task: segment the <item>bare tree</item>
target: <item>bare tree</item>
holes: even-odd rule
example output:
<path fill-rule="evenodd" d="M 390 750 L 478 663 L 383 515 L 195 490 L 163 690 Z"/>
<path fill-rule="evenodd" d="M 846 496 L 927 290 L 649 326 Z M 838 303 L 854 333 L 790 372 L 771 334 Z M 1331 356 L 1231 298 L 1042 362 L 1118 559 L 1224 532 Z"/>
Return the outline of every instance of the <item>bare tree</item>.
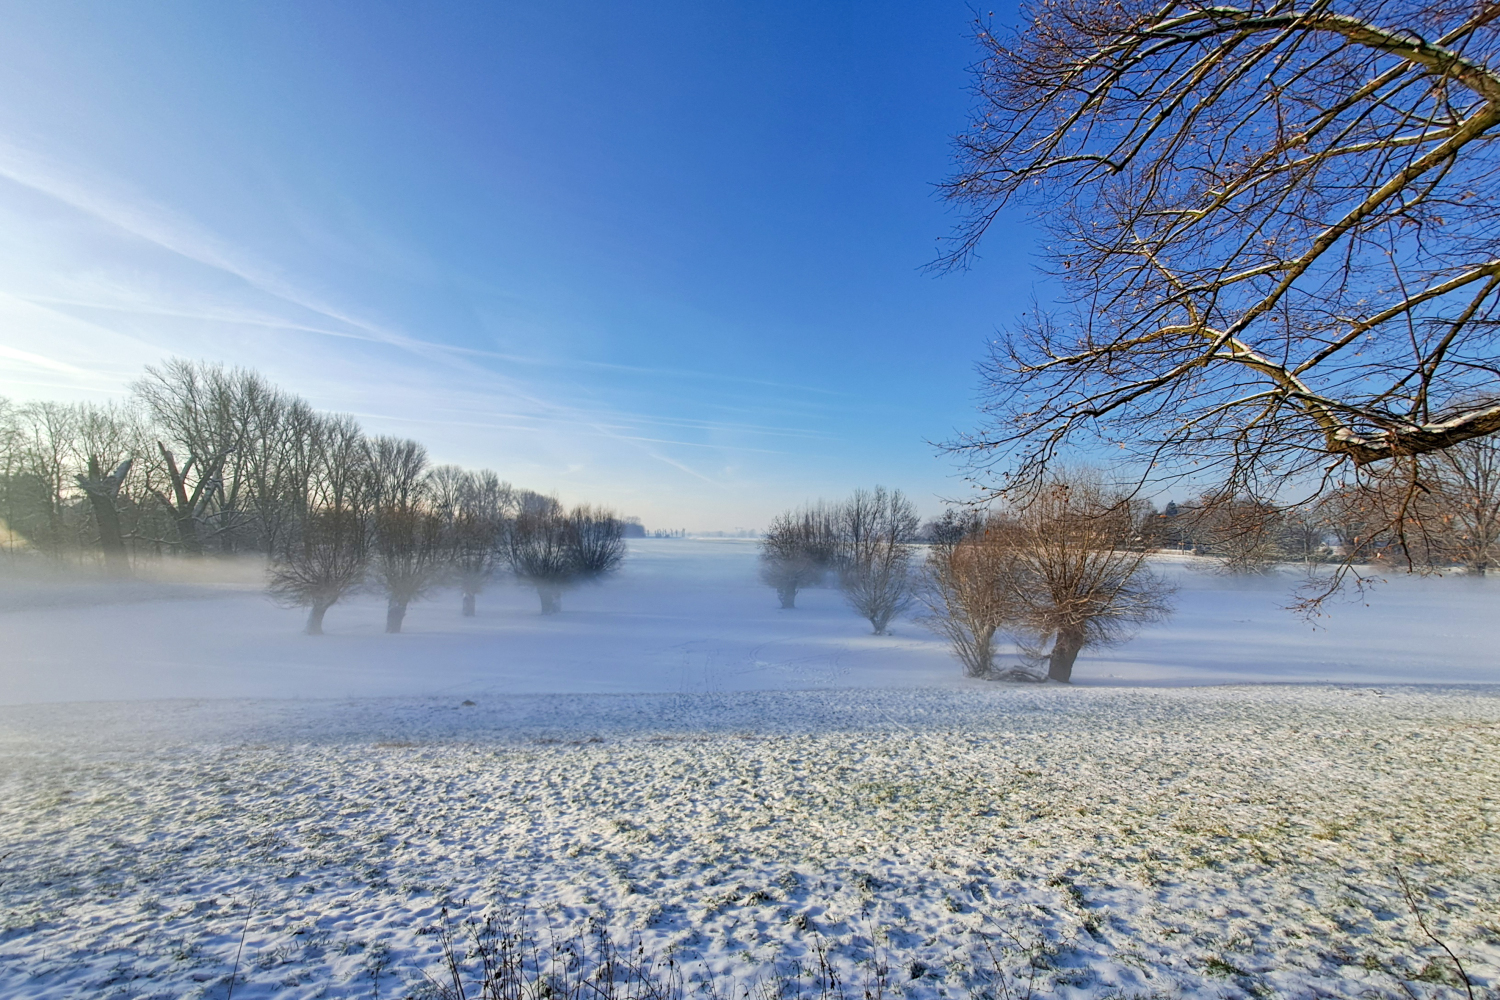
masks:
<path fill-rule="evenodd" d="M 324 617 L 330 607 L 364 582 L 369 563 L 374 479 L 369 466 L 369 452 L 356 422 L 349 416 L 315 418 L 310 432 L 311 471 L 306 484 L 306 494 L 284 531 L 279 533 L 280 541 L 271 561 L 269 592 L 282 605 L 309 607 L 305 633 L 321 636 Z"/>
<path fill-rule="evenodd" d="M 309 482 L 308 507 L 363 510 L 375 501 L 375 479 L 370 468 L 370 450 L 363 433 L 354 417 L 346 414 L 319 416 L 313 432 L 313 475 Z"/>
<path fill-rule="evenodd" d="M 320 421 L 310 405 L 300 398 L 275 390 L 255 392 L 248 402 L 249 423 L 241 452 L 243 456 L 246 503 L 253 515 L 256 543 L 261 550 L 273 555 L 283 549 L 284 535 L 305 512 L 317 461 L 317 437 Z"/>
<path fill-rule="evenodd" d="M 543 505 L 533 500 L 525 504 L 509 528 L 506 539 L 508 560 L 517 577 L 536 588 L 544 616 L 561 610 L 561 591 L 571 583 L 573 571 L 570 525 L 561 505 L 552 497 L 550 505 Z"/>
<path fill-rule="evenodd" d="M 1005 512 L 1005 527 L 992 526 L 1003 544 L 1014 549 L 1015 564 L 1008 581 L 1018 628 L 1053 646 L 1047 654 L 1049 679 L 1069 683 L 1074 662 L 1083 647 L 1115 644 L 1129 638 L 1140 626 L 1163 620 L 1170 611 L 1171 588 L 1148 569 L 1146 549 L 1134 544 L 1137 518 L 1133 503 L 1126 494 L 1107 488 L 1096 472 L 1055 467 L 1044 486 L 1023 503 L 1012 504 Z"/>
<path fill-rule="evenodd" d="M 1486 575 L 1500 544 L 1500 443 L 1493 438 L 1482 438 L 1464 442 L 1424 461 L 1423 477 L 1427 490 L 1409 506 L 1409 517 L 1422 521 L 1420 528 L 1404 532 L 1409 540 L 1420 535 L 1430 553 L 1426 561 L 1440 565 L 1456 564 L 1476 575 Z"/>
<path fill-rule="evenodd" d="M 762 539 L 760 550 L 760 579 L 775 589 L 782 609 L 794 609 L 797 591 L 822 583 L 839 559 L 839 514 L 837 508 L 820 501 L 797 510 L 784 512 L 774 519 Z"/>
<path fill-rule="evenodd" d="M 372 439 L 368 447 L 374 514 L 375 577 L 387 597 L 386 632 L 399 634 L 410 602 L 422 596 L 439 579 L 443 564 L 443 521 L 428 503 L 426 473 L 427 457 L 425 447 L 414 441 L 383 436 Z"/>
<path fill-rule="evenodd" d="M 1014 623 L 1017 612 L 1013 598 L 1016 555 L 1011 540 L 1003 530 L 991 531 L 986 517 L 950 511 L 929 529 L 930 540 L 925 567 L 922 597 L 930 612 L 921 622 L 949 640 L 968 677 L 988 678 L 992 676 L 995 635 Z"/>
<path fill-rule="evenodd" d="M 858 490 L 838 509 L 840 586 L 851 606 L 870 622 L 875 634 L 883 634 L 892 619 L 910 606 L 914 599 L 911 559 L 919 522 L 913 506 L 900 490 L 889 491 L 877 485 L 873 490 Z"/>
<path fill-rule="evenodd" d="M 200 554 L 210 539 L 218 540 L 223 548 L 240 524 L 244 461 L 243 452 L 260 398 L 273 392 L 260 376 L 245 370 L 173 359 L 158 367 L 150 366 L 132 388 L 163 435 L 155 447 L 158 459 L 148 488 L 171 516 L 183 552 Z"/>
<path fill-rule="evenodd" d="M 561 595 L 564 590 L 582 582 L 598 580 L 618 568 L 625 556 L 624 524 L 611 512 L 582 505 L 567 513 L 554 498 L 537 499 L 538 495 L 530 494 L 507 532 L 507 549 L 512 569 L 519 578 L 537 589 L 543 615 L 561 611 Z"/>
<path fill-rule="evenodd" d="M 1006 205 L 1032 205 L 1052 234 L 1049 252 L 1073 307 L 1024 316 L 1000 338 L 985 368 L 987 427 L 955 443 L 979 467 L 1005 472 L 999 492 L 1036 488 L 1066 446 L 1101 441 L 1144 459 L 1157 475 L 1215 476 L 1214 496 L 1274 500 L 1289 490 L 1348 486 L 1374 476 L 1418 490 L 1411 459 L 1500 431 L 1496 338 L 1500 327 L 1500 3 L 1352 0 L 1336 5 L 1279 0 L 1238 3 L 1059 0 L 1029 7 L 1021 27 L 1005 33 L 980 23 L 974 122 L 957 140 L 959 168 L 944 190 L 968 215 L 939 266 L 963 266 Z"/>
<path fill-rule="evenodd" d="M 115 574 L 126 573 L 129 567 L 122 516 L 122 490 L 141 447 L 141 436 L 132 415 L 116 406 L 83 405 L 79 410 L 77 426 L 77 446 L 84 469 L 74 473 L 74 479 L 89 501 L 106 567 Z"/>
<path fill-rule="evenodd" d="M 327 507 L 308 512 L 291 531 L 292 536 L 282 555 L 271 564 L 269 590 L 273 598 L 283 605 L 309 607 L 309 613 L 304 630 L 307 635 L 322 635 L 324 616 L 330 607 L 363 582 L 369 562 L 368 531 L 357 511 L 349 508 Z"/>
<path fill-rule="evenodd" d="M 471 472 L 452 466 L 441 466 L 432 471 L 433 504 L 445 523 L 445 542 L 452 571 L 462 594 L 462 614 L 467 617 L 475 614 L 477 596 L 503 562 L 502 542 L 508 517 L 516 508 L 515 490 L 490 470 Z"/>
<path fill-rule="evenodd" d="M 580 505 L 569 514 L 575 578 L 577 582 L 596 581 L 613 572 L 622 564 L 626 554 L 624 538 L 624 523 L 613 511 L 588 505 Z"/>
<path fill-rule="evenodd" d="M 62 556 L 69 542 L 71 533 L 67 516 L 74 487 L 72 471 L 78 420 L 78 408 L 66 404 L 44 401 L 27 404 L 16 410 L 13 442 L 16 450 L 7 492 L 8 520 L 12 529 L 24 536 L 32 547 L 54 558 Z"/>

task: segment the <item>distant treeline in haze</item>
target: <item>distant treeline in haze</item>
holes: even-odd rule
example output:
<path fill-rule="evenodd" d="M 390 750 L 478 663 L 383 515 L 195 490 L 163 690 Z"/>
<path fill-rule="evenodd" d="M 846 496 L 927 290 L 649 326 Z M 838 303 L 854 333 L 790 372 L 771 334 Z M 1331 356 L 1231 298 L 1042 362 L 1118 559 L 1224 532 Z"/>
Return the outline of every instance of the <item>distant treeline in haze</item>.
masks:
<path fill-rule="evenodd" d="M 352 416 L 317 412 L 306 400 L 278 388 L 254 371 L 176 359 L 147 368 L 124 403 L 13 402 L 0 396 L 0 543 L 9 552 L 96 563 L 123 574 L 141 556 L 262 555 L 271 565 L 271 592 L 281 601 L 310 608 L 308 630 L 318 632 L 325 609 L 355 587 L 374 584 L 388 596 L 388 630 L 398 631 L 408 602 L 439 583 L 457 583 L 468 615 L 485 581 L 503 566 L 537 587 L 544 612 L 556 611 L 563 587 L 610 571 L 621 562 L 628 524 L 608 511 L 584 505 L 567 511 L 556 498 L 513 486 L 491 471 L 431 465 L 425 446 L 409 439 L 367 435 Z"/>

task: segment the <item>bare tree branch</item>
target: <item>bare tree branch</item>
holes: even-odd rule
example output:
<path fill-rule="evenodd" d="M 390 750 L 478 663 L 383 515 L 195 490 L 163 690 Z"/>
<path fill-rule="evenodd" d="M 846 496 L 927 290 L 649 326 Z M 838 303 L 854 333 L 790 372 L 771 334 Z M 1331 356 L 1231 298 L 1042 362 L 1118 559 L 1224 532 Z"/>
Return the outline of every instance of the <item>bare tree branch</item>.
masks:
<path fill-rule="evenodd" d="M 1204 3 L 1061 0 L 1030 7 L 1024 27 L 1005 37 L 980 22 L 973 125 L 956 139 L 959 169 L 943 191 L 966 214 L 938 268 L 963 267 L 1006 205 L 1032 205 L 1053 235 L 1052 265 L 1069 293 L 1065 309 L 1023 317 L 1004 332 L 984 367 L 987 425 L 953 443 L 998 492 L 1034 489 L 1069 447 L 1105 444 L 1156 465 L 1156 474 L 1217 478 L 1268 497 L 1292 483 L 1388 476 L 1402 461 L 1500 431 L 1500 48 L 1500 4 L 1492 0 Z"/>

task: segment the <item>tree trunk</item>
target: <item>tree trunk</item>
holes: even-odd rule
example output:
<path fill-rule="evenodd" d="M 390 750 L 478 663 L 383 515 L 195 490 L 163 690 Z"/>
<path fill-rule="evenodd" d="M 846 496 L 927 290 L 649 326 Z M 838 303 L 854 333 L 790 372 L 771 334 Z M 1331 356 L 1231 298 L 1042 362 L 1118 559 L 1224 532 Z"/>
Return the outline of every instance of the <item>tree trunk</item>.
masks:
<path fill-rule="evenodd" d="M 973 640 L 967 650 L 968 656 L 960 654 L 967 677 L 978 678 L 988 678 L 993 671 L 993 629 L 984 629 L 974 628 L 972 632 Z"/>
<path fill-rule="evenodd" d="M 782 609 L 794 609 L 797 589 L 794 585 L 792 586 L 777 587 L 777 594 L 780 601 L 780 605 Z"/>
<path fill-rule="evenodd" d="M 1048 679 L 1070 684 L 1072 667 L 1083 644 L 1083 631 L 1075 629 L 1066 629 L 1058 632 L 1053 648 L 1049 656 L 1049 664 Z"/>
<path fill-rule="evenodd" d="M 114 573 L 122 574 L 128 571 L 128 562 L 117 510 L 113 499 L 91 494 L 90 499 L 99 529 L 101 546 L 107 567 Z"/>
<path fill-rule="evenodd" d="M 100 490 L 86 489 L 99 532 L 101 549 L 108 569 L 114 574 L 124 573 L 129 567 L 118 514 L 113 497 Z"/>
<path fill-rule="evenodd" d="M 324 616 L 331 604 L 314 604 L 310 609 L 304 632 L 308 635 L 323 635 L 322 625 Z"/>
<path fill-rule="evenodd" d="M 399 601 L 393 598 L 388 601 L 387 619 L 385 631 L 389 634 L 400 633 L 407 608 L 407 601 Z"/>
<path fill-rule="evenodd" d="M 128 573 L 128 561 L 116 503 L 117 494 L 132 463 L 128 458 L 110 475 L 105 475 L 96 457 L 89 457 L 88 462 L 88 477 L 80 475 L 75 477 L 89 499 L 99 532 L 101 549 L 108 569 L 113 574 Z"/>
<path fill-rule="evenodd" d="M 475 613 L 476 594 L 466 592 L 463 596 L 462 613 L 463 617 L 473 617 Z"/>
<path fill-rule="evenodd" d="M 211 457 L 207 462 L 201 461 L 194 455 L 180 470 L 173 455 L 160 440 L 158 447 L 167 467 L 173 495 L 170 499 L 158 491 L 158 496 L 171 514 L 185 552 L 195 555 L 203 554 L 203 544 L 198 531 L 198 517 L 201 507 L 206 501 L 205 491 L 211 489 L 222 469 L 227 453 Z M 195 463 L 198 468 L 198 480 L 191 492 L 187 488 L 187 476 Z"/>
<path fill-rule="evenodd" d="M 538 587 L 542 615 L 548 615 L 557 613 L 561 610 L 560 605 L 561 593 L 560 589 L 553 587 Z"/>

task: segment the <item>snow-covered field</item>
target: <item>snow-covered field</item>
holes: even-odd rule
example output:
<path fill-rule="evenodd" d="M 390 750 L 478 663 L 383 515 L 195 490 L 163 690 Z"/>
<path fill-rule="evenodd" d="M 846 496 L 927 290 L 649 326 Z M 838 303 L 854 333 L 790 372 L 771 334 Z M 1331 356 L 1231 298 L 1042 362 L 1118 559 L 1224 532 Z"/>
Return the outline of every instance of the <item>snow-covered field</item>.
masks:
<path fill-rule="evenodd" d="M 302 612 L 275 607 L 261 594 L 259 572 L 245 567 L 208 585 L 140 582 L 124 591 L 57 581 L 0 580 L 0 703 L 185 697 L 365 697 L 577 692 L 683 693 L 798 688 L 960 686 L 959 672 L 943 643 L 909 619 L 894 622 L 892 636 L 874 637 L 834 590 L 804 591 L 795 611 L 781 612 L 771 590 L 756 582 L 755 542 L 736 540 L 650 540 L 634 543 L 623 573 L 602 586 L 581 588 L 566 594 L 562 616 L 539 617 L 535 593 L 501 582 L 480 597 L 478 618 L 463 619 L 452 593 L 412 605 L 403 636 L 385 636 L 383 602 L 371 595 L 334 606 L 320 638 L 301 636 Z M 1161 568 L 1181 584 L 1176 616 L 1121 649 L 1085 652 L 1075 671 L 1076 684 L 1265 682 L 1500 683 L 1500 578 L 1392 579 L 1365 604 L 1342 603 L 1316 629 L 1282 610 L 1297 580 L 1291 577 L 1230 579 L 1167 560 Z"/>
<path fill-rule="evenodd" d="M 875 638 L 828 592 L 811 592 L 786 614 L 753 579 L 753 549 L 743 543 L 662 541 L 640 544 L 621 579 L 569 595 L 563 616 L 539 619 L 523 591 L 498 586 L 468 622 L 449 599 L 414 608 L 407 635 L 384 637 L 373 600 L 334 609 L 322 640 L 297 635 L 298 615 L 263 603 L 247 581 L 204 588 L 143 583 L 127 596 L 46 581 L 0 587 L 0 860 L 0 997 L 201 996 L 233 997 L 400 996 L 422 992 L 439 956 L 433 926 L 507 902 L 557 932 L 592 917 L 686 961 L 689 973 L 752 988 L 824 943 L 855 998 L 887 966 L 891 996 L 1086 997 L 1325 997 L 1466 995 L 1447 956 L 1422 930 L 1396 879 L 1399 865 L 1427 927 L 1458 955 L 1480 995 L 1500 982 L 1500 637 L 1489 580 L 1395 581 L 1365 608 L 1342 605 L 1320 633 L 1275 610 L 1290 581 L 1235 581 L 1184 571 L 1178 618 L 1123 649 L 1080 660 L 1078 688 L 965 683 L 943 648 L 908 621 Z M 1234 679 L 1338 683 L 1223 684 Z"/>

